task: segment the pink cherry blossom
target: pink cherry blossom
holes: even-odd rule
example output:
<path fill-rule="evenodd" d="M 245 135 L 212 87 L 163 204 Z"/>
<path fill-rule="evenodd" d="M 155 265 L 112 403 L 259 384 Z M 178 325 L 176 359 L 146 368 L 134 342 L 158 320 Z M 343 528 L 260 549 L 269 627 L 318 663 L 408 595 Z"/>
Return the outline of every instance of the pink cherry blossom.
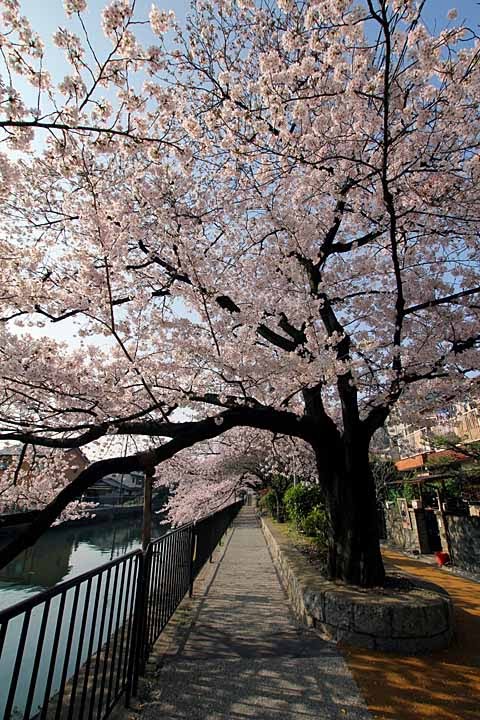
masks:
<path fill-rule="evenodd" d="M 415 0 L 357 3 L 346 0 L 270 4 L 196 3 L 183 30 L 168 12 L 153 7 L 147 19 L 124 0 L 109 2 L 101 17 L 109 48 L 93 63 L 76 14 L 85 3 L 68 3 L 72 26 L 54 33 L 54 42 L 65 53 L 65 72 L 47 72 L 42 43 L 13 0 L 0 2 L 4 21 L 0 124 L 5 142 L 0 160 L 2 225 L 1 370 L 0 438 L 58 450 L 106 438 L 141 438 L 138 449 L 112 459 L 115 468 L 156 468 L 173 490 L 170 507 L 175 523 L 225 501 L 242 485 L 244 468 L 232 449 L 227 473 L 218 444 L 234 432 L 238 446 L 252 436 L 260 450 L 271 436 L 308 446 L 301 460 L 324 486 L 330 525 L 330 574 L 364 586 L 382 583 L 383 573 L 376 532 L 374 489 L 367 458 L 371 439 L 395 411 L 415 423 L 433 404 L 441 408 L 450 398 L 478 398 L 479 292 L 479 90 L 478 37 L 465 26 L 432 30 Z M 63 325 L 72 342 L 53 339 Z M 35 103 L 25 94 L 25 78 L 35 90 Z"/>

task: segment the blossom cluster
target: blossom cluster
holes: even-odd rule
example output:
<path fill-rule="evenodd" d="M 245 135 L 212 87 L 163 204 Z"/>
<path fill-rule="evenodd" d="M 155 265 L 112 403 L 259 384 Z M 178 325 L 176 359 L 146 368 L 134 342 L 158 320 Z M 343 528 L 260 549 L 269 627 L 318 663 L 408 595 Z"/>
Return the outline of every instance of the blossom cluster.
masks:
<path fill-rule="evenodd" d="M 101 16 L 110 51 L 96 63 L 79 27 L 57 30 L 53 40 L 65 54 L 65 72 L 58 83 L 44 66 L 43 45 L 14 0 L 1 0 L 5 65 L 0 92 L 0 112 L 6 148 L 0 156 L 2 229 L 0 240 L 3 287 L 0 314 L 1 376 L 0 439 L 76 442 L 110 434 L 174 438 L 207 428 L 210 439 L 228 431 L 232 422 L 321 444 L 322 429 L 342 436 L 352 427 L 374 429 L 403 398 L 418 416 L 431 396 L 439 406 L 453 393 L 467 397 L 478 395 L 480 173 L 478 104 L 480 77 L 478 38 L 450 15 L 446 26 L 433 33 L 414 0 L 381 3 L 388 21 L 379 21 L 380 3 L 336 1 L 260 3 L 197 2 L 183 31 L 170 13 L 153 6 L 147 19 L 136 16 L 133 2 L 113 0 Z M 251 477 L 238 461 L 233 475 L 214 451 L 195 460 L 186 449 L 159 473 L 173 488 L 170 517 L 176 522 L 228 501 Z M 67 0 L 64 7 L 78 27 L 85 1 Z M 63 325 L 76 340 L 69 344 L 47 336 Z M 30 109 L 23 90 L 25 78 L 36 90 L 37 106 Z M 302 453 L 295 452 L 285 467 L 307 466 Z"/>

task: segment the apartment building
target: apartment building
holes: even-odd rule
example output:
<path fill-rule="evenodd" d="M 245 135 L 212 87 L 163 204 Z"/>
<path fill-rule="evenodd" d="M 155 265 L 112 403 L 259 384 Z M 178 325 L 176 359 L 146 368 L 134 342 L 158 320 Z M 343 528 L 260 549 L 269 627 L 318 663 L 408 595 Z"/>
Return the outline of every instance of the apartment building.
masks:
<path fill-rule="evenodd" d="M 480 440 L 480 401 L 461 401 L 431 412 L 425 416 L 425 425 L 418 427 L 401 421 L 401 415 L 398 411 L 387 424 L 386 433 L 388 439 L 390 456 L 394 459 L 399 470 L 410 470 L 423 466 L 427 456 L 447 454 L 453 452 L 439 447 L 435 441 L 435 437 L 450 437 L 466 444 Z"/>

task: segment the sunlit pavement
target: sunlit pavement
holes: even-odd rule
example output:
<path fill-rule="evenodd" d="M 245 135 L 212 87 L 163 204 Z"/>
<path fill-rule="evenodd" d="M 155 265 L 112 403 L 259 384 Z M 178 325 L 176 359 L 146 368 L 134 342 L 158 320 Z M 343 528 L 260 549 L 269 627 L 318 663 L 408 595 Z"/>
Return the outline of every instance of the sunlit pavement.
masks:
<path fill-rule="evenodd" d="M 344 649 L 344 654 L 372 714 L 379 720 L 419 720 L 434 718 L 438 720 L 480 720 L 480 584 L 443 571 L 433 565 L 429 565 L 390 550 L 384 550 L 383 553 L 387 566 L 412 574 L 441 586 L 449 593 L 454 602 L 456 630 L 454 642 L 450 648 L 422 657 L 408 657 L 353 648 Z"/>
<path fill-rule="evenodd" d="M 372 716 L 368 712 L 343 658 L 333 643 L 322 641 L 314 631 L 298 627 L 290 613 L 287 599 L 281 587 L 253 509 L 245 506 L 237 519 L 224 554 L 217 567 L 215 575 L 199 604 L 197 615 L 181 647 L 174 653 L 166 656 L 164 666 L 156 678 L 141 718 L 155 720 L 159 718 L 201 720 L 239 720 L 247 718 L 258 720 L 369 720 Z"/>

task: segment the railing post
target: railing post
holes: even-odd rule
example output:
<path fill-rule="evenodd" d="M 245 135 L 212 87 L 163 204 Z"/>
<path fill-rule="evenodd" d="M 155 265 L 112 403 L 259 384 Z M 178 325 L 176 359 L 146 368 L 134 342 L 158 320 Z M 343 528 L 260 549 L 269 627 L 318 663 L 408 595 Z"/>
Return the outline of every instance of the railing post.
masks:
<path fill-rule="evenodd" d="M 135 601 L 132 634 L 132 641 L 127 684 L 125 699 L 125 704 L 128 708 L 131 696 L 136 696 L 138 691 L 138 684 L 139 676 L 144 674 L 147 655 L 148 631 L 147 609 L 148 603 L 148 594 L 151 558 L 151 545 L 149 545 L 146 551 L 139 554 L 139 571 L 137 581 L 137 592 Z"/>
<path fill-rule="evenodd" d="M 197 548 L 197 544 L 198 538 L 196 530 L 196 523 L 194 522 L 191 529 L 191 537 L 190 560 L 190 572 L 189 595 L 190 599 L 193 594 L 194 572 L 194 565 L 196 558 Z"/>
<path fill-rule="evenodd" d="M 138 572 L 136 586 L 136 594 L 133 612 L 132 633 L 131 643 L 128 664 L 127 681 L 125 691 L 125 707 L 129 707 L 132 696 L 136 696 L 138 689 L 139 665 L 140 661 L 142 625 L 142 619 L 144 603 L 145 585 L 145 562 L 144 553 L 138 554 Z"/>
<path fill-rule="evenodd" d="M 145 471 L 144 486 L 143 515 L 142 542 L 142 548 L 144 552 L 146 551 L 148 546 L 151 541 L 152 523 L 152 494 L 153 476 L 154 470 L 150 468 Z"/>
<path fill-rule="evenodd" d="M 148 603 L 152 600 L 149 596 L 150 586 L 150 580 L 153 549 L 152 544 L 149 545 L 143 554 L 144 562 L 143 599 L 141 611 L 140 627 L 141 631 L 140 640 L 141 641 L 139 659 L 139 674 L 144 674 L 146 662 L 149 652 L 149 646 L 148 648 L 150 630 L 149 625 Z"/>

